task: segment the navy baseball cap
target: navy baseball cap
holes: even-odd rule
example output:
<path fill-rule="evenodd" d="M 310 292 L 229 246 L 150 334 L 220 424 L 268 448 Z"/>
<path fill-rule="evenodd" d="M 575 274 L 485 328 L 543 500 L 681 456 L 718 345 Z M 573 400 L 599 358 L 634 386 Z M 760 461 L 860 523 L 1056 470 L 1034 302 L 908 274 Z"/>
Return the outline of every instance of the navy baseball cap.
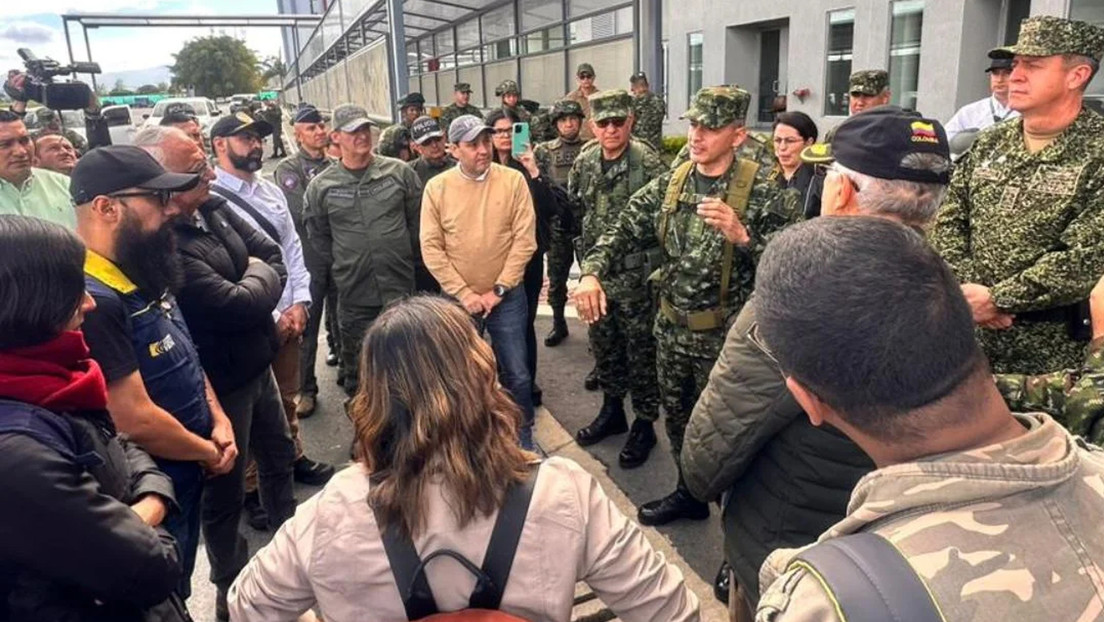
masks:
<path fill-rule="evenodd" d="M 325 122 L 325 118 L 317 109 L 312 106 L 308 106 L 300 109 L 297 113 L 294 119 L 294 123 L 321 123 Z"/>
<path fill-rule="evenodd" d="M 112 145 L 93 149 L 80 158 L 70 175 L 70 194 L 75 204 L 80 205 L 89 202 L 97 196 L 107 196 L 131 188 L 168 192 L 185 191 L 195 187 L 199 182 L 198 174 L 174 173 L 168 172 L 151 155 L 141 148 L 128 145 Z"/>

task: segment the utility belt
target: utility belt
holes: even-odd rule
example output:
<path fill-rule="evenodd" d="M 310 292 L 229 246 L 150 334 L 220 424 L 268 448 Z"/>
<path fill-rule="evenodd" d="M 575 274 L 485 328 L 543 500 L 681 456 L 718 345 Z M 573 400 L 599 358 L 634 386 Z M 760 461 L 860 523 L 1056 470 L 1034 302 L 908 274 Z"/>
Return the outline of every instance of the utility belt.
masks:
<path fill-rule="evenodd" d="M 670 321 L 693 332 L 707 331 L 726 327 L 726 314 L 724 308 L 720 307 L 694 312 L 684 312 L 676 307 L 665 298 L 660 298 L 659 310 Z"/>
<path fill-rule="evenodd" d="M 663 266 L 664 257 L 663 250 L 657 246 L 643 251 L 630 253 L 619 259 L 614 260 L 609 267 L 610 272 L 615 274 L 643 269 L 646 275 Z M 587 252 L 581 235 L 572 239 L 572 243 L 578 262 L 582 264 Z"/>
<path fill-rule="evenodd" d="M 1086 342 L 1091 341 L 1092 330 L 1089 304 L 1087 300 L 1065 306 L 1019 313 L 1015 314 L 1015 323 L 1065 323 L 1069 337 L 1073 340 Z"/>

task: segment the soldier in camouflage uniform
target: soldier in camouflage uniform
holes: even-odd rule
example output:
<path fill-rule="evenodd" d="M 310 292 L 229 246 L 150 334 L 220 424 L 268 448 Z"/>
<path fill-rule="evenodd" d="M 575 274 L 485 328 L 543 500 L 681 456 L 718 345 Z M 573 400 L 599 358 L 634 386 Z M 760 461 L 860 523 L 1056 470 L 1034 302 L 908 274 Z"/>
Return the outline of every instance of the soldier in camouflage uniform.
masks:
<path fill-rule="evenodd" d="M 548 272 L 548 302 L 553 312 L 553 327 L 544 342 L 547 347 L 555 347 L 569 335 L 564 312 L 567 299 L 567 282 L 574 257 L 572 242 L 577 230 L 577 222 L 566 221 L 557 216 L 552 218 L 550 242 L 547 256 Z M 583 146 L 579 133 L 583 117 L 582 109 L 573 100 L 561 100 L 555 104 L 550 119 L 557 129 L 559 136 L 554 140 L 538 144 L 534 150 L 535 155 L 544 170 L 548 170 L 555 183 L 567 190 L 569 172 Z"/>
<path fill-rule="evenodd" d="M 519 105 L 520 97 L 520 91 L 517 82 L 513 80 L 505 80 L 495 89 L 495 96 L 500 98 L 501 102 L 501 108 L 511 111 L 521 122 L 529 122 L 531 115 L 526 109 Z"/>
<path fill-rule="evenodd" d="M 413 92 L 396 102 L 400 110 L 400 122 L 388 127 L 381 132 L 378 142 L 377 152 L 381 155 L 400 159 L 408 162 L 414 159 L 414 155 L 410 147 L 410 129 L 415 119 L 425 115 L 425 100 L 423 95 L 417 92 Z"/>
<path fill-rule="evenodd" d="M 659 245 L 664 253 L 659 268 L 652 277 L 660 305 L 653 330 L 657 340 L 657 370 L 668 435 L 677 462 L 687 421 L 723 344 L 727 328 L 753 288 L 756 261 L 764 245 L 776 233 L 801 217 L 796 193 L 783 191 L 767 179 L 771 168 L 734 157 L 733 146 L 746 139 L 744 126 L 750 95 L 745 90 L 723 86 L 700 89 L 683 118 L 690 119 L 690 142 L 698 147 L 692 162 L 663 174 L 632 196 L 621 217 L 600 237 L 581 264 L 583 276 L 574 294 L 581 317 L 590 324 L 600 318 L 606 307 L 601 282 L 625 255 Z M 665 498 L 642 505 L 638 517 L 643 524 L 660 524 L 680 518 L 705 519 L 710 512 L 707 505 L 694 499 L 686 489 L 680 473 L 677 490 Z"/>
<path fill-rule="evenodd" d="M 1094 73 L 1089 63 L 1098 62 L 1104 52 L 1104 30 L 1087 23 L 1038 15 L 1023 21 L 1017 45 L 994 53 L 1016 55 L 1009 105 L 1023 116 L 982 130 L 971 149 L 958 161 L 948 198 L 938 217 L 931 240 L 961 279 L 979 325 L 978 335 L 996 373 L 1037 374 L 1079 366 L 1085 344 L 1071 336 L 1071 328 L 1078 320 L 1077 304 L 1086 299 L 1098 276 L 1104 272 L 1104 173 L 1104 118 L 1082 105 L 1084 85 Z M 1034 73 L 1066 84 L 1062 89 L 1042 93 Z M 1038 127 L 1047 128 L 1042 136 L 1031 131 Z M 1020 61 L 1030 60 L 1033 68 L 1025 69 Z M 1055 110 L 1073 111 L 1063 118 Z"/>
<path fill-rule="evenodd" d="M 546 107 L 541 107 L 539 103 L 532 100 L 521 99 L 518 106 L 530 113 L 530 138 L 533 144 L 555 140 L 558 136 L 555 125 L 551 118 L 552 110 Z"/>
<path fill-rule="evenodd" d="M 482 119 L 482 113 L 478 108 L 470 104 L 470 98 L 472 91 L 470 84 L 462 82 L 454 85 L 454 99 L 453 103 L 443 109 L 438 120 L 440 125 L 441 131 L 447 134 L 449 124 L 456 118 L 463 115 L 472 115 Z"/>
<path fill-rule="evenodd" d="M 62 122 L 61 117 L 56 111 L 44 106 L 36 110 L 36 115 L 40 128 L 35 134 L 33 138 L 37 139 L 38 136 L 49 133 L 58 133 L 64 136 L 73 146 L 77 151 L 79 155 L 83 155 L 88 149 L 87 141 L 79 134 L 71 129 L 62 127 Z"/>
<path fill-rule="evenodd" d="M 655 317 L 655 306 L 647 281 L 653 262 L 658 265 L 660 253 L 658 246 L 649 252 L 641 251 L 626 254 L 610 264 L 603 276 L 603 288 L 607 294 L 608 313 L 589 328 L 590 346 L 595 358 L 599 384 L 604 394 L 602 409 L 594 421 L 576 433 L 576 440 L 583 446 L 594 444 L 613 434 L 622 433 L 629 429 L 623 403 L 626 393 L 631 394 L 635 420 L 618 461 L 624 469 L 643 465 L 656 441 L 654 424 L 659 414 L 659 394 L 656 382 L 655 337 L 651 334 Z M 583 211 L 578 246 L 583 256 L 594 246 L 600 235 L 613 227 L 633 194 L 667 169 L 653 150 L 640 141 L 631 139 L 632 99 L 623 89 L 595 93 L 591 96 L 592 118 L 598 133 L 596 141 L 581 153 L 571 169 L 568 186 L 569 192 Z"/>
<path fill-rule="evenodd" d="M 889 80 L 888 73 L 884 70 L 860 70 L 851 74 L 849 82 L 849 113 L 853 115 L 864 110 L 889 103 L 891 95 L 889 88 Z"/>
<path fill-rule="evenodd" d="M 850 611 L 868 612 L 868 619 L 892 619 L 879 615 L 902 587 L 892 571 L 905 560 L 919 582 L 911 595 L 932 604 L 912 610 L 906 617 L 955 621 L 1006 620 L 1099 620 L 1102 614 L 1101 571 L 1104 549 L 1099 517 L 1104 513 L 1104 455 L 1098 448 L 1081 444 L 1046 414 L 1015 415 L 998 399 L 971 331 L 971 313 L 946 265 L 917 232 L 882 218 L 817 218 L 781 234 L 767 250 L 758 272 L 759 334 L 787 374 L 790 391 L 814 420 L 844 432 L 874 458 L 880 468 L 859 481 L 851 496 L 848 515 L 820 536 L 820 544 L 856 534 L 890 544 L 887 557 L 858 554 L 850 558 L 876 577 L 885 573 L 886 580 L 835 593 L 831 587 L 846 584 L 840 565 L 822 563 L 810 549 L 777 549 L 759 571 L 764 591 L 755 616 L 759 622 L 838 622 Z M 856 323 L 854 317 L 895 318 L 894 322 Z"/>
<path fill-rule="evenodd" d="M 662 97 L 650 90 L 648 79 L 644 72 L 639 72 L 630 76 L 630 82 L 633 94 L 633 103 L 634 119 L 633 136 L 645 141 L 658 151 L 662 148 L 662 131 L 663 123 L 666 113 L 666 105 Z"/>
<path fill-rule="evenodd" d="M 599 90 L 594 84 L 595 74 L 593 66 L 588 63 L 580 63 L 576 69 L 577 88 L 566 94 L 563 98 L 574 100 L 582 107 L 585 116 L 581 134 L 585 143 L 595 137 L 594 128 L 590 125 L 591 113 L 589 101 L 589 97 Z"/>
<path fill-rule="evenodd" d="M 300 394 L 296 401 L 296 412 L 301 419 L 313 414 L 319 389 L 315 372 L 319 333 L 323 317 L 326 318 L 329 345 L 335 365 L 340 359 L 340 341 L 336 318 L 337 290 L 331 274 L 331 267 L 309 241 L 304 221 L 304 194 L 310 181 L 333 163 L 324 153 L 328 138 L 325 120 L 318 110 L 312 107 L 305 107 L 298 110 L 292 124 L 298 149 L 295 155 L 287 157 L 278 164 L 274 173 L 274 180 L 284 193 L 297 233 L 301 237 L 304 262 L 311 277 L 310 292 L 313 303 L 302 338 L 300 352 Z"/>

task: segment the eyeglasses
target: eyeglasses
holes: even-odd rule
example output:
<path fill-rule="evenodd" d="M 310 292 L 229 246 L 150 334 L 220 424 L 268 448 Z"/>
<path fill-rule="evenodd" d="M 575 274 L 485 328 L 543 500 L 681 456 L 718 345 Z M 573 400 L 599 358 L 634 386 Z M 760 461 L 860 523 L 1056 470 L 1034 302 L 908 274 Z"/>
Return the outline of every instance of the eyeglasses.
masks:
<path fill-rule="evenodd" d="M 124 192 L 107 195 L 110 198 L 119 199 L 126 206 L 126 202 L 120 199 L 135 197 L 152 197 L 157 199 L 160 206 L 163 207 L 167 206 L 173 193 L 168 190 L 158 190 L 154 191 L 132 192 Z"/>
<path fill-rule="evenodd" d="M 620 129 L 626 124 L 627 120 L 626 118 L 609 118 L 594 122 L 598 127 L 603 129 L 607 128 L 611 124 L 616 128 Z"/>
<path fill-rule="evenodd" d="M 772 138 L 773 145 L 778 146 L 788 146 L 802 143 L 805 141 L 801 138 L 783 137 Z"/>
<path fill-rule="evenodd" d="M 814 165 L 814 175 L 818 177 L 825 178 L 829 172 L 833 172 L 848 182 L 856 193 L 860 192 L 861 189 L 858 185 L 850 176 L 845 174 L 832 164 L 818 164 Z"/>

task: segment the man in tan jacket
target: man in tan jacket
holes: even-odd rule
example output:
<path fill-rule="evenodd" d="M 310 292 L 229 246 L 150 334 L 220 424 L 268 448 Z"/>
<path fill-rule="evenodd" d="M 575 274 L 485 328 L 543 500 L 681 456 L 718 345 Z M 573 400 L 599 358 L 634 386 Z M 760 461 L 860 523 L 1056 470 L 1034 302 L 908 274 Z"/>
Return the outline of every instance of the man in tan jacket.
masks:
<path fill-rule="evenodd" d="M 453 144 L 458 165 L 428 181 L 423 195 L 420 236 L 423 261 L 445 293 L 457 299 L 490 334 L 503 385 L 521 408 L 524 418 L 520 434 L 522 447 L 532 449 L 532 381 L 527 364 L 526 326 L 528 322 L 527 299 L 521 285 L 526 265 L 536 249 L 535 214 L 527 183 L 518 171 L 492 163 L 491 128 L 474 115 L 463 115 L 450 123 L 449 142 Z"/>

